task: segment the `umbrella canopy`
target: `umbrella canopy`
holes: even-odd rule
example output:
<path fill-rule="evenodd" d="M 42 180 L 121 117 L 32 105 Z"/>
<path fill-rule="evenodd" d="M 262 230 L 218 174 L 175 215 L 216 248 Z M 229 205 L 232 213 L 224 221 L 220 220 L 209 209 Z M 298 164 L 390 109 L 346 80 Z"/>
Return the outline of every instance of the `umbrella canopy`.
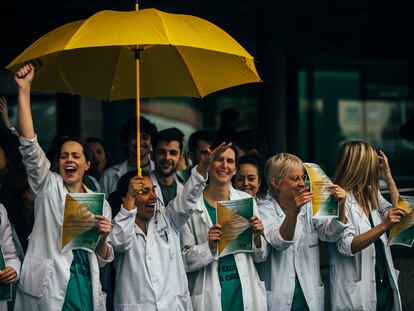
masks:
<path fill-rule="evenodd" d="M 32 83 L 32 89 L 60 92 L 97 98 L 107 101 L 136 98 L 137 106 L 137 163 L 139 175 L 141 175 L 140 160 L 140 97 L 186 96 L 201 97 L 218 90 L 242 84 L 261 81 L 256 70 L 253 57 L 228 34 L 210 22 L 193 16 L 167 13 L 152 9 L 139 10 L 136 4 L 136 10 L 125 12 L 107 10 L 99 12 L 87 19 L 73 22 L 62 26 L 50 32 L 35 42 L 8 65 L 7 69 L 14 71 L 29 61 L 36 66 L 36 74 Z"/>
<path fill-rule="evenodd" d="M 139 91 L 141 97 L 181 96 L 202 97 L 215 91 L 237 85 L 260 81 L 252 56 L 226 32 L 208 21 L 193 16 L 167 13 L 152 9 L 124 12 L 116 11 L 101 11 L 87 19 L 73 22 L 60 27 L 50 32 L 35 42 L 6 67 L 11 70 L 16 70 L 26 62 L 33 61 L 38 68 L 31 87 L 36 90 L 54 91 L 91 97 L 111 101 L 136 97 L 136 78 L 135 53 L 139 50 L 140 68 Z"/>

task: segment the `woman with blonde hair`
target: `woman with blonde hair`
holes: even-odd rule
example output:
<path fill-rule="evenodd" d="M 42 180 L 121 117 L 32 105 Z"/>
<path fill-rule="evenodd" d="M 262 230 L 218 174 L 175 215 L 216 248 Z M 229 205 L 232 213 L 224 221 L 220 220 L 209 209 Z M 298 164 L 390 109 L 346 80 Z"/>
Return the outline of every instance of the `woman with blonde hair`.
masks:
<path fill-rule="evenodd" d="M 312 194 L 306 184 L 307 177 L 303 163 L 297 156 L 286 153 L 279 153 L 268 160 L 265 167 L 265 175 L 271 197 L 269 200 L 262 200 L 258 202 L 258 208 L 264 224 L 265 237 L 271 247 L 267 260 L 259 268 L 260 275 L 266 286 L 267 294 L 268 310 L 294 311 L 320 311 L 324 310 L 324 287 L 320 273 L 319 246 L 319 239 L 329 242 L 334 242 L 341 238 L 343 232 L 347 225 L 344 211 L 345 191 L 337 185 L 332 185 L 331 190 L 334 198 L 339 204 L 339 218 L 314 218 L 312 211 Z"/>
<path fill-rule="evenodd" d="M 378 155 L 374 148 L 364 141 L 352 141 L 344 144 L 339 151 L 334 181 L 340 186 L 346 190 L 346 199 L 345 208 L 348 220 L 351 226 L 345 230 L 343 237 L 335 244 L 329 245 L 331 263 L 330 272 L 331 300 L 332 310 L 401 310 L 401 304 L 397 280 L 397 274 L 394 268 L 390 249 L 387 245 L 386 233 L 394 223 L 398 223 L 405 214 L 403 210 L 397 208 L 399 194 L 391 172 L 387 157 L 381 150 Z M 390 191 L 391 203 L 385 200 L 379 191 L 379 177 L 385 180 Z"/>

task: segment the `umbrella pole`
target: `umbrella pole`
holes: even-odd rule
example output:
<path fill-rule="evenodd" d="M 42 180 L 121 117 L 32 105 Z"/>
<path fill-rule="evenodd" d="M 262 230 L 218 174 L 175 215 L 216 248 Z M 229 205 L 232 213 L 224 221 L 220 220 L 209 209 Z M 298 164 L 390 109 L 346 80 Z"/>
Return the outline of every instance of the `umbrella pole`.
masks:
<path fill-rule="evenodd" d="M 140 49 L 136 48 L 138 49 L 135 49 L 135 53 L 136 75 L 136 108 L 137 130 L 137 162 L 138 176 L 142 176 L 141 162 L 140 143 L 141 139 L 140 138 L 140 82 L 139 65 Z"/>

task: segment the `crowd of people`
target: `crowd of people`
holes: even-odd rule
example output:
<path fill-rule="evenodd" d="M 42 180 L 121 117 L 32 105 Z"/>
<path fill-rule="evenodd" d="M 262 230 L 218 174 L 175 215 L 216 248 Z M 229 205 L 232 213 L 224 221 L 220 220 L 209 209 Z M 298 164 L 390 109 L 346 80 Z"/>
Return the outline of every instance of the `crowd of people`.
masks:
<path fill-rule="evenodd" d="M 140 120 L 140 159 L 142 174 L 138 174 L 136 118 L 129 120 L 123 125 L 120 136 L 126 159 L 115 166 L 103 141 L 96 137 L 89 137 L 85 141 L 77 137 L 61 136 L 56 138 L 46 154 L 40 146 L 33 125 L 30 102 L 30 86 L 35 73 L 32 65 L 26 65 L 14 74 L 18 90 L 17 128 L 13 126 L 7 116 L 7 103 L 5 97 L 0 98 L 1 121 L 8 130 L 0 136 L 0 245 L 6 267 L 0 270 L 0 284 L 14 284 L 12 302 L 0 301 L 0 310 L 200 310 L 204 311 L 251 310 L 306 310 L 317 311 L 325 309 L 325 291 L 320 272 L 319 241 L 328 241 L 330 264 L 329 274 L 330 302 L 329 310 L 402 310 L 397 279 L 386 234 L 393 224 L 401 221 L 406 213 L 397 206 L 399 195 L 386 155 L 363 141 L 352 141 L 343 144 L 338 154 L 336 171 L 330 191 L 339 208 L 338 217 L 313 218 L 312 196 L 303 162 L 296 155 L 281 153 L 268 157 L 265 138 L 255 131 L 249 130 L 226 136 L 223 128 L 216 132 L 201 130 L 191 134 L 188 143 L 188 154 L 184 152 L 184 135 L 178 128 L 168 128 L 160 131 L 145 117 Z M 106 193 L 103 215 L 95 215 L 96 229 L 100 237 L 94 252 L 78 249 L 63 251 L 60 245 L 66 193 Z M 221 225 L 217 223 L 216 202 L 237 200 L 253 197 L 253 216 L 248 220 L 252 238 L 252 251 L 218 256 L 218 243 L 223 236 Z M 390 203 L 380 194 L 378 186 L 380 177 L 386 182 L 390 191 Z"/>

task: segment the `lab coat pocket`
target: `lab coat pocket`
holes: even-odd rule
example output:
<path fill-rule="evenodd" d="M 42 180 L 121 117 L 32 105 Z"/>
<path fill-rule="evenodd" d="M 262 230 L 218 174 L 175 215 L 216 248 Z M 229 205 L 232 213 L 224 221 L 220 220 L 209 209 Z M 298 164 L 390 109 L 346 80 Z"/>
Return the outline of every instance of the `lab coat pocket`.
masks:
<path fill-rule="evenodd" d="M 288 295 L 282 291 L 278 290 L 273 290 L 275 291 L 266 291 L 266 295 L 267 301 L 268 310 L 275 310 L 275 306 L 280 306 L 279 307 L 287 305 L 288 301 L 287 300 Z"/>
<path fill-rule="evenodd" d="M 365 310 L 364 306 L 364 302 L 366 299 L 366 295 L 364 298 L 364 293 L 366 293 L 366 289 L 363 286 L 362 281 L 356 282 L 346 282 L 338 280 L 337 288 L 335 294 L 334 292 L 335 298 L 334 300 L 336 305 L 332 306 L 334 310 L 351 310 L 358 311 Z"/>
<path fill-rule="evenodd" d="M 46 290 L 48 281 L 52 272 L 53 266 L 53 261 L 49 259 L 37 257 L 29 254 L 26 254 L 23 264 L 22 269 L 19 285 L 19 288 L 25 293 L 34 297 L 41 298 Z"/>

